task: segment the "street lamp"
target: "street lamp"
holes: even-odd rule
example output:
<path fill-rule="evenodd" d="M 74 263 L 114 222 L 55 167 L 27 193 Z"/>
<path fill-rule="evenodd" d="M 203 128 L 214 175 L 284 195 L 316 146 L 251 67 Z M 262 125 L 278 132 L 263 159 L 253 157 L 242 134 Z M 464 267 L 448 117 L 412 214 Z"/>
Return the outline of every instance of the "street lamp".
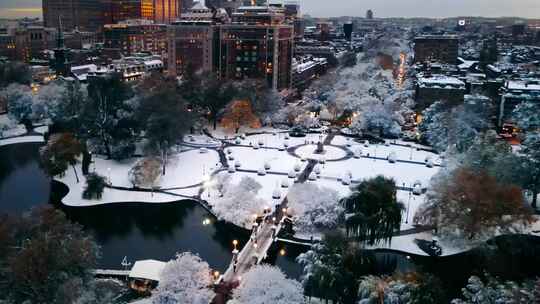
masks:
<path fill-rule="evenodd" d="M 107 168 L 108 174 L 108 176 L 109 184 L 112 185 L 111 176 L 111 168 L 109 167 Z"/>
<path fill-rule="evenodd" d="M 232 245 L 233 243 L 234 248 L 232 252 L 233 253 L 233 257 L 235 262 L 237 261 L 238 255 L 239 252 L 237 248 L 238 242 L 237 240 L 233 240 Z"/>
<path fill-rule="evenodd" d="M 286 252 L 285 249 L 281 249 L 279 253 L 280 253 L 281 256 L 285 256 Z"/>
<path fill-rule="evenodd" d="M 406 215 L 406 219 L 405 223 L 408 224 L 408 218 L 410 206 L 410 202 L 412 194 L 412 192 L 409 192 L 408 202 L 407 207 Z M 412 190 L 412 187 L 411 188 Z"/>

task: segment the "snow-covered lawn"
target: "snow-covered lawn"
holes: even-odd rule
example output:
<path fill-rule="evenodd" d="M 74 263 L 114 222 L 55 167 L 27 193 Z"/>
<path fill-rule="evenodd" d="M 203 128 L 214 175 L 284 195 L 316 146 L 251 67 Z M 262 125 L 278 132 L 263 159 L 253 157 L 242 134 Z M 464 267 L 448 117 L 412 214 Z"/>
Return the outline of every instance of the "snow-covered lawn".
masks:
<path fill-rule="evenodd" d="M 33 135 L 29 136 L 23 136 L 10 138 L 4 139 L 0 139 L 0 146 L 21 143 L 41 143 L 45 142 L 43 136 L 39 135 Z"/>
<path fill-rule="evenodd" d="M 388 249 L 395 250 L 412 254 L 423 256 L 428 256 L 428 254 L 419 248 L 415 242 L 415 239 L 430 241 L 434 238 L 431 232 L 423 232 L 419 233 L 406 235 L 393 237 L 390 244 L 385 244 L 381 243 L 373 246 L 368 246 L 367 249 Z M 450 244 L 438 242 L 438 243 L 442 248 L 442 256 L 447 256 L 465 252 L 473 248 L 475 246 L 467 247 L 456 247 Z"/>
<path fill-rule="evenodd" d="M 304 137 L 291 137 L 281 131 L 281 133 L 270 133 L 251 135 L 247 136 L 245 139 L 241 139 L 239 144 L 243 145 L 247 145 L 262 144 L 262 146 L 267 147 L 278 148 L 282 147 L 284 143 L 288 143 L 289 147 L 311 143 L 317 143 L 321 138 L 324 139 L 325 135 L 322 136 L 319 134 L 312 133 L 308 134 Z M 235 136 L 228 142 L 236 143 Z"/>
<path fill-rule="evenodd" d="M 171 155 L 168 160 L 165 172 L 167 173 L 161 176 L 156 186 L 163 189 L 168 188 L 184 187 L 202 183 L 215 169 L 220 167 L 218 153 L 213 150 L 207 150 L 206 153 L 201 153 L 199 149 L 195 149 Z M 132 183 L 128 180 L 128 172 L 140 158 L 132 158 L 121 161 L 110 160 L 99 158 L 94 158 L 94 163 L 90 168 L 95 170 L 99 174 L 110 180 L 111 185 L 122 187 L 133 187 Z"/>
<path fill-rule="evenodd" d="M 206 135 L 196 135 L 188 134 L 190 135 L 185 135 L 183 140 L 186 144 L 194 146 L 207 147 L 217 147 L 221 146 L 221 141 L 212 138 Z"/>
<path fill-rule="evenodd" d="M 194 149 L 180 153 L 171 155 L 168 162 L 165 175 L 160 178 L 157 186 L 161 188 L 180 188 L 192 186 L 203 183 L 210 175 L 215 170 L 220 167 L 219 161 L 219 157 L 216 151 L 209 150 L 205 153 L 201 153 L 198 149 Z M 176 201 L 182 199 L 182 197 L 161 193 L 155 193 L 135 191 L 129 191 L 105 188 L 102 198 L 99 200 L 90 200 L 82 199 L 82 194 L 86 184 L 85 179 L 80 170 L 80 165 L 76 165 L 80 182 L 76 183 L 76 178 L 72 168 L 68 169 L 63 177 L 56 178 L 71 189 L 63 201 L 66 205 L 75 206 L 88 206 L 108 203 L 125 202 L 139 202 L 162 203 Z M 112 186 L 132 188 L 132 185 L 128 178 L 128 172 L 140 158 L 133 158 L 122 161 L 107 160 L 99 158 L 94 158 L 95 163 L 91 165 L 90 170 L 96 172 L 112 182 Z M 191 188 L 167 190 L 168 192 L 185 196 L 195 196 L 199 193 L 200 186 L 190 187 Z"/>
<path fill-rule="evenodd" d="M 298 156 L 306 158 L 319 160 L 323 159 L 327 161 L 335 160 L 343 158 L 347 156 L 347 150 L 338 147 L 330 146 L 324 146 L 324 151 L 321 153 L 316 153 L 317 145 L 310 144 L 308 145 L 302 146 L 296 149 L 295 152 Z"/>
<path fill-rule="evenodd" d="M 34 130 L 34 132 L 38 133 L 43 135 L 44 134 L 48 132 L 49 132 L 49 127 L 48 125 L 44 125 L 44 126 L 35 127 Z"/>
<path fill-rule="evenodd" d="M 85 178 L 82 174 L 80 165 L 75 167 L 80 181 L 78 184 L 72 168 L 68 169 L 63 177 L 55 178 L 57 180 L 65 184 L 69 187 L 69 193 L 61 200 L 65 205 L 72 206 L 81 207 L 98 205 L 111 203 L 128 202 L 165 203 L 180 200 L 181 198 L 169 195 L 158 193 L 143 192 L 127 191 L 105 188 L 101 200 L 92 199 L 92 200 L 83 199 L 82 194 L 85 188 L 86 184 Z"/>
<path fill-rule="evenodd" d="M 240 169 L 253 170 L 260 170 L 266 163 L 270 165 L 270 169 L 267 171 L 286 173 L 293 169 L 296 164 L 300 164 L 302 170 L 305 166 L 307 162 L 301 162 L 301 160 L 291 155 L 286 151 L 281 151 L 274 149 L 270 149 L 260 148 L 256 150 L 248 147 L 230 147 L 225 149 L 225 151 L 229 150 L 232 152 L 226 156 L 232 156 L 235 160 L 229 160 L 229 164 L 233 166 L 236 161 L 240 161 Z"/>
<path fill-rule="evenodd" d="M 424 163 L 427 158 L 431 158 L 435 164 L 440 164 L 441 160 L 439 155 L 431 152 L 420 150 L 422 148 L 427 149 L 428 147 L 412 143 L 408 143 L 400 141 L 396 141 L 399 145 L 392 144 L 393 141 L 389 141 L 390 145 L 380 144 L 370 144 L 366 147 L 363 143 L 358 142 L 343 136 L 336 136 L 332 141 L 333 145 L 347 146 L 352 152 L 361 151 L 362 156 L 367 156 L 368 154 L 372 157 L 386 158 L 391 152 L 395 153 L 398 160 L 420 162 Z M 410 145 L 410 147 L 405 147 L 401 145 Z"/>
<path fill-rule="evenodd" d="M 10 119 L 8 115 L 7 114 L 3 114 L 1 115 L 0 116 L 0 138 L 3 138 L 16 136 L 20 136 L 25 134 L 27 130 L 26 129 L 23 124 L 17 124 L 14 120 Z"/>
<path fill-rule="evenodd" d="M 431 177 L 437 173 L 439 169 L 438 167 L 429 168 L 423 165 L 397 162 L 393 164 L 386 160 L 379 160 L 364 158 L 357 159 L 353 158 L 342 161 L 334 162 L 328 162 L 321 165 L 321 177 L 341 178 L 345 174 L 350 171 L 353 181 L 359 181 L 379 175 L 394 178 L 398 186 L 402 186 L 404 182 L 408 188 L 417 181 L 421 182 L 423 187 L 427 186 Z"/>

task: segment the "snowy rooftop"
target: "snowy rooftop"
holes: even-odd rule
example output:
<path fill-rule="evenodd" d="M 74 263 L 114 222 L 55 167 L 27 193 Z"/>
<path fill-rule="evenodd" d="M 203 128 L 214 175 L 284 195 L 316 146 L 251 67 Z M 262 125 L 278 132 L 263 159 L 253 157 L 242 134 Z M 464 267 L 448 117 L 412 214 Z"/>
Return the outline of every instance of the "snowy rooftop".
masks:
<path fill-rule="evenodd" d="M 143 260 L 135 262 L 135 263 L 129 274 L 129 277 L 132 278 L 146 279 L 156 281 L 160 281 L 160 275 L 166 263 L 161 261 L 154 260 L 148 259 L 150 260 Z"/>
<path fill-rule="evenodd" d="M 509 90 L 531 91 L 540 91 L 540 79 L 534 81 L 513 80 L 509 80 L 506 85 L 506 89 Z"/>
<path fill-rule="evenodd" d="M 457 78 L 455 77 L 446 76 L 442 75 L 434 75 L 430 77 L 422 77 L 418 79 L 418 82 L 421 87 L 445 87 L 449 86 L 453 88 L 456 87 L 463 88 L 465 87 L 465 83 Z"/>

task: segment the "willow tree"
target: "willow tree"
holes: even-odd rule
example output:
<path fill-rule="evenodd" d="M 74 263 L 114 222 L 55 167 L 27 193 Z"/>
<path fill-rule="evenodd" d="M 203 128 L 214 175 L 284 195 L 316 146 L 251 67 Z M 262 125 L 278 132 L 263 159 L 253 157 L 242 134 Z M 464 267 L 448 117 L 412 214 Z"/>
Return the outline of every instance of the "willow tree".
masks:
<path fill-rule="evenodd" d="M 381 241 L 390 242 L 395 231 L 399 230 L 402 218 L 403 204 L 397 201 L 396 194 L 396 185 L 394 180 L 386 178 L 382 176 L 377 177 L 364 181 L 355 188 L 350 196 L 342 199 L 347 213 L 346 225 L 347 235 L 355 238 L 361 242 L 370 245 L 378 244 Z"/>

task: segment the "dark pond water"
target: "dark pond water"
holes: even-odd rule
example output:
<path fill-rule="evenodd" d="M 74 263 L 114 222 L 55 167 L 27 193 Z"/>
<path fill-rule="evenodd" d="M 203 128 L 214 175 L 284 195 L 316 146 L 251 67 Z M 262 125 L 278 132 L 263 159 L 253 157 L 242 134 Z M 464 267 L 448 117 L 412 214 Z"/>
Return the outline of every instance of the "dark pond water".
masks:
<path fill-rule="evenodd" d="M 47 203 L 50 192 L 50 179 L 44 171 L 40 168 L 39 161 L 39 143 L 25 143 L 0 147 L 0 212 L 7 213 L 20 213 L 34 206 Z"/>
<path fill-rule="evenodd" d="M 246 231 L 216 220 L 204 209 L 192 200 L 166 204 L 125 203 L 82 208 L 68 207 L 55 203 L 56 206 L 64 211 L 70 219 L 82 225 L 95 236 L 102 249 L 101 268 L 121 269 L 120 263 L 125 255 L 131 262 L 142 259 L 157 259 L 166 261 L 179 251 L 190 251 L 198 254 L 215 269 L 224 270 L 231 258 L 232 240 L 237 238 L 242 244 L 249 237 Z M 540 238 L 528 236 L 507 236 L 493 239 L 484 248 L 451 257 L 438 258 L 414 256 L 388 251 L 375 251 L 376 264 L 372 274 L 390 274 L 396 271 L 424 270 L 434 274 L 442 280 L 446 291 L 452 296 L 458 296 L 460 288 L 464 286 L 468 277 L 473 274 L 480 275 L 487 271 L 504 279 L 520 280 L 527 277 L 532 277 L 540 274 Z M 51 181 L 39 166 L 38 153 L 39 144 L 26 143 L 0 147 L 0 213 L 20 213 L 34 206 L 47 203 L 51 193 Z M 304 246 L 277 243 L 269 255 L 267 261 L 278 266 L 290 277 L 299 279 L 303 269 L 295 260 L 297 256 L 308 249 Z M 53 183 L 53 202 L 58 200 L 57 195 L 61 196 L 66 187 L 58 183 Z M 204 225 L 204 219 L 210 219 L 210 224 Z"/>
<path fill-rule="evenodd" d="M 62 184 L 53 182 L 53 204 L 65 212 L 69 219 L 84 226 L 86 230 L 93 234 L 101 248 L 100 268 L 113 269 L 122 269 L 120 264 L 125 255 L 130 262 L 143 259 L 156 259 L 166 261 L 174 257 L 175 253 L 183 251 L 190 251 L 198 254 L 215 269 L 224 270 L 232 258 L 232 240 L 237 239 L 242 245 L 249 237 L 247 232 L 232 225 L 217 221 L 203 208 L 194 201 L 184 201 L 166 204 L 123 203 L 81 208 L 63 206 L 57 202 L 66 190 Z M 39 166 L 38 144 L 25 143 L 0 147 L 0 213 L 21 213 L 35 206 L 48 203 L 51 192 L 51 181 Z M 203 224 L 204 219 L 211 219 L 209 224 Z"/>
<path fill-rule="evenodd" d="M 179 251 L 188 251 L 199 254 L 201 258 L 209 263 L 212 268 L 222 271 L 227 267 L 232 257 L 232 239 L 238 239 L 242 245 L 248 238 L 247 232 L 225 223 L 217 221 L 203 208 L 193 201 L 181 201 L 176 203 L 162 204 L 126 203 L 82 208 L 66 207 L 60 207 L 72 221 L 82 224 L 88 231 L 92 233 L 102 248 L 102 257 L 100 261 L 100 267 L 108 269 L 120 269 L 122 259 L 126 256 L 129 262 L 151 258 L 168 262 Z M 210 219 L 210 224 L 203 224 L 204 219 Z"/>

